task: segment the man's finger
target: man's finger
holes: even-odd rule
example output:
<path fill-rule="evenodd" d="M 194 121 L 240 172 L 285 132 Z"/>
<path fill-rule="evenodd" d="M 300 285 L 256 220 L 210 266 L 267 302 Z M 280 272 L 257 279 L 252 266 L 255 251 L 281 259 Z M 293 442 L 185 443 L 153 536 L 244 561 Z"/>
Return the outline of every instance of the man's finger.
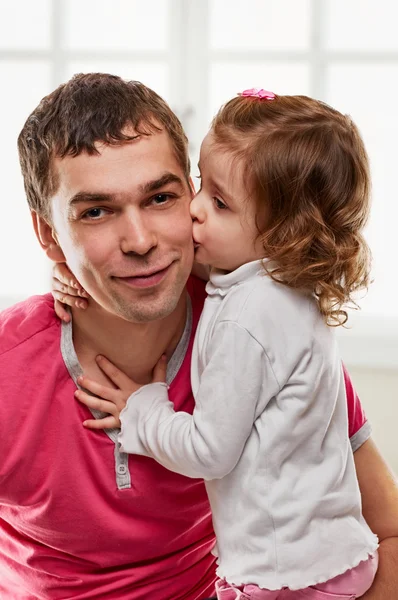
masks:
<path fill-rule="evenodd" d="M 153 377 L 152 381 L 153 383 L 160 382 L 166 382 L 167 360 L 166 356 L 165 354 L 161 356 L 161 357 L 155 366 L 153 372 Z"/>

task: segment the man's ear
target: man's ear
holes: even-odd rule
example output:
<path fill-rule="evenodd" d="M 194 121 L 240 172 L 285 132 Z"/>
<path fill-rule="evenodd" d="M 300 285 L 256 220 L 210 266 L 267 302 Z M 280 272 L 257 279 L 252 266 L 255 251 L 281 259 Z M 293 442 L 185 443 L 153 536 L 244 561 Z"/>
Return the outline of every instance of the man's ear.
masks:
<path fill-rule="evenodd" d="M 32 210 L 31 214 L 34 230 L 37 238 L 41 246 L 50 260 L 56 263 L 63 263 L 67 261 L 62 250 L 57 241 L 54 230 L 45 219 Z"/>

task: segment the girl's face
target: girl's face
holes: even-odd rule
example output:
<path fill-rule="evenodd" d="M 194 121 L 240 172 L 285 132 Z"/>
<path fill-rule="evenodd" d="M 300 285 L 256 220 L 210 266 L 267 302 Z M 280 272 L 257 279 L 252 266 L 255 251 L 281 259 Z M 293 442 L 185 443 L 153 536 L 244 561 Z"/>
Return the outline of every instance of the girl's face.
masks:
<path fill-rule="evenodd" d="M 205 138 L 201 147 L 199 166 L 201 181 L 201 186 L 199 191 L 192 201 L 190 207 L 193 224 L 193 236 L 195 244 L 195 260 L 200 263 L 207 264 L 222 270 L 232 271 L 244 264 L 260 258 L 264 258 L 264 252 L 261 242 L 258 238 L 258 230 L 256 224 L 256 206 L 254 200 L 249 197 L 245 186 L 243 165 L 238 161 L 227 151 L 218 149 L 214 142 L 214 137 L 211 130 Z M 259 225 L 263 227 L 264 223 L 259 220 Z"/>

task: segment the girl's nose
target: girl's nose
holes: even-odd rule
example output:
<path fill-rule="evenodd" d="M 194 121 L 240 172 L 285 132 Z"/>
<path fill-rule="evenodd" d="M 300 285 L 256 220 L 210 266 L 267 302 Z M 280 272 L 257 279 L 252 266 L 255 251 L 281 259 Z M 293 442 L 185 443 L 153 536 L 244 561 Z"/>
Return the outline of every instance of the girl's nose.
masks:
<path fill-rule="evenodd" d="M 192 219 L 198 221 L 203 222 L 203 221 L 205 217 L 205 213 L 201 196 L 201 192 L 199 192 L 193 199 L 190 204 L 190 212 Z"/>

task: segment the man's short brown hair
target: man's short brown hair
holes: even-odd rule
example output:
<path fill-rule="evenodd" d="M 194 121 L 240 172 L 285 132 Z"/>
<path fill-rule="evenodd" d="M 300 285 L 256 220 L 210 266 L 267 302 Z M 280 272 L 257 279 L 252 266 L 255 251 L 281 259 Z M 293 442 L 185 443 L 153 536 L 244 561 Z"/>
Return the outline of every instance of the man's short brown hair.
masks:
<path fill-rule="evenodd" d="M 18 148 L 25 189 L 30 209 L 49 221 L 51 220 L 49 200 L 56 191 L 58 184 L 56 175 L 53 171 L 51 163 L 54 157 L 77 156 L 83 152 L 94 154 L 98 152 L 94 143 L 101 141 L 110 144 L 118 144 L 133 138 L 126 134 L 126 127 L 130 126 L 140 134 L 147 135 L 163 129 L 168 133 L 177 159 L 188 181 L 190 169 L 188 150 L 188 141 L 180 122 L 169 106 L 160 96 L 140 82 L 134 81 L 126 81 L 117 76 L 101 73 L 77 74 L 43 99 L 28 118 L 18 138 Z"/>

